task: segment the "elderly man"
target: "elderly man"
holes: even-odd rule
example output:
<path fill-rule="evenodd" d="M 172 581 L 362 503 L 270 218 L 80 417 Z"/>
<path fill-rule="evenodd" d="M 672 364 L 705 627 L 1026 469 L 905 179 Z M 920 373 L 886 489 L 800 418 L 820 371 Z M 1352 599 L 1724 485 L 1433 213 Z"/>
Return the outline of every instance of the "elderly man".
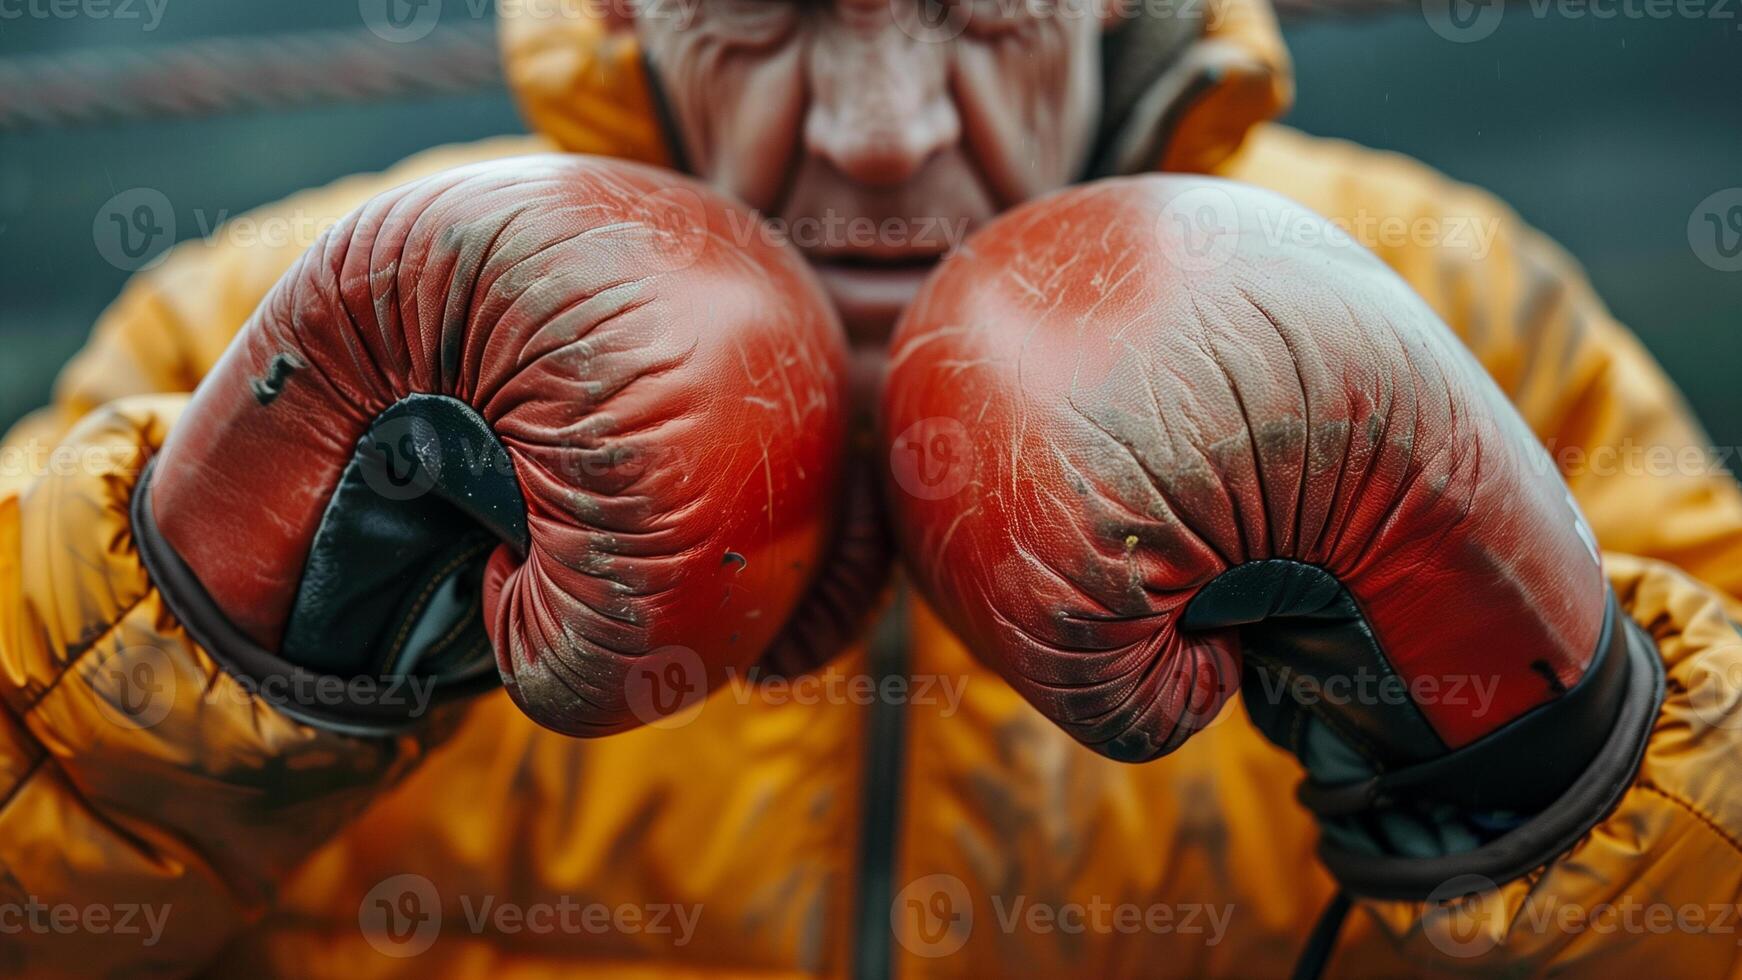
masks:
<path fill-rule="evenodd" d="M 1274 125 L 1291 97 L 1286 54 L 1262 0 L 1101 9 L 992 0 L 698 0 L 692 5 L 504 4 L 505 64 L 534 136 L 445 148 L 263 208 L 333 229 L 317 243 L 187 245 L 130 284 L 9 447 L 89 463 L 9 475 L 0 500 L 0 808 L 9 973 L 256 971 L 283 975 L 1265 975 L 1301 962 L 1349 974 L 1590 967 L 1718 973 L 1734 966 L 1742 801 L 1736 787 L 1742 494 L 1727 473 L 1588 466 L 1617 447 L 1703 444 L 1675 390 L 1559 251 L 1490 198 L 1408 161 Z M 843 452 L 887 352 L 874 458 L 888 514 Z M 893 538 L 920 593 L 897 589 L 875 644 L 866 637 Z M 442 473 L 405 509 L 395 453 Z M 1397 683 L 1332 700 L 1354 658 Z M 53 924 L 100 906 L 108 926 L 93 940 Z M 691 174 L 545 155 L 554 150 L 619 158 Z M 419 447 L 477 448 L 470 468 Z"/>

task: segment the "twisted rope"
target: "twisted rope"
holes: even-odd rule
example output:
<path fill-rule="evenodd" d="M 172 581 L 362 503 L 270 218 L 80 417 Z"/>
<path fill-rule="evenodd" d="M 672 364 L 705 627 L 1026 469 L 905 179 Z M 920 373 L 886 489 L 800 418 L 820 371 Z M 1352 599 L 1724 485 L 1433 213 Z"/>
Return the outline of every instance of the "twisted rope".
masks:
<path fill-rule="evenodd" d="M 0 132 L 47 127 L 140 120 L 203 117 L 217 114 L 446 95 L 499 89 L 503 81 L 493 25 L 483 21 L 439 29 L 416 43 L 391 43 L 365 30 L 316 31 L 255 38 L 232 37 L 201 40 L 155 49 L 98 49 L 0 59 Z"/>
<path fill-rule="evenodd" d="M 413 43 L 393 43 L 363 29 L 315 31 L 268 36 L 203 39 L 159 48 L 86 50 L 0 59 L 0 132 L 133 121 L 204 117 L 221 114 L 499 91 L 504 83 L 493 24 L 483 20 L 441 28 Z M 1419 0 L 1272 0 L 1283 20 L 1378 15 L 1419 10 Z"/>

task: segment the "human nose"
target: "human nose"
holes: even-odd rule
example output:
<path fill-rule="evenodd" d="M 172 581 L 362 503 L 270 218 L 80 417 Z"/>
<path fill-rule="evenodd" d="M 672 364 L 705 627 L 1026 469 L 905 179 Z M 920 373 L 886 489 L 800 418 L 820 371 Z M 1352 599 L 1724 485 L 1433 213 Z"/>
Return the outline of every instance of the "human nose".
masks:
<path fill-rule="evenodd" d="M 946 43 L 914 37 L 900 30 L 888 0 L 842 0 L 820 28 L 809 66 L 812 96 L 804 127 L 805 147 L 854 181 L 877 186 L 897 185 L 913 177 L 931 157 L 960 139 L 961 123 L 949 91 Z"/>

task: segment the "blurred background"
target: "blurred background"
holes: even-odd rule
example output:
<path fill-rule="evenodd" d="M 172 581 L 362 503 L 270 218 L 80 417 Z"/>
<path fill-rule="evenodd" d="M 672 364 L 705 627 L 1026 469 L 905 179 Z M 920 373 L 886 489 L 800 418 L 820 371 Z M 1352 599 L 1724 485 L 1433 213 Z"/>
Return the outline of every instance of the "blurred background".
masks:
<path fill-rule="evenodd" d="M 489 0 L 426 0 L 441 16 L 434 30 L 417 42 L 390 45 L 396 61 L 342 78 L 325 78 L 321 104 L 277 105 L 304 83 L 250 43 L 290 36 L 277 52 L 343 53 L 354 43 L 362 65 L 382 43 L 363 26 L 373 0 L 298 0 L 294 3 L 236 3 L 231 0 L 0 0 L 0 427 L 45 401 L 56 370 L 76 349 L 137 261 L 99 244 L 105 207 L 118 193 L 141 187 L 161 191 L 175 220 L 158 224 L 150 250 L 202 234 L 226 216 L 349 173 L 382 168 L 420 148 L 522 129 L 494 66 Z M 1298 77 L 1298 104 L 1288 121 L 1306 130 L 1401 151 L 1496 192 L 1581 259 L 1599 291 L 1678 379 L 1719 446 L 1742 446 L 1742 274 L 1705 216 L 1742 213 L 1742 3 L 1737 0 L 1518 0 L 1506 7 L 1448 7 L 1448 0 L 1411 1 L 1378 14 L 1292 13 L 1284 22 Z M 191 118 L 115 121 L 104 107 L 65 102 L 55 114 L 82 116 L 76 125 L 36 119 L 17 82 L 113 72 L 165 57 L 182 59 L 182 78 L 220 61 L 239 68 L 249 85 L 223 95 L 241 108 L 171 106 Z"/>

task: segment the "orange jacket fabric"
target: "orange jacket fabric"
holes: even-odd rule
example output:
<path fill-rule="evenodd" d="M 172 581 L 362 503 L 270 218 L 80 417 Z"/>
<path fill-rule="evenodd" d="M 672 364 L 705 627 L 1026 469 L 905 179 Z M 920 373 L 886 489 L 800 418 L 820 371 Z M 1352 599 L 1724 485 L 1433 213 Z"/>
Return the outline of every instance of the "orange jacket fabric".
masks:
<path fill-rule="evenodd" d="M 1300 769 L 1233 708 L 1180 752 L 1144 767 L 1114 764 L 1077 746 L 974 660 L 911 595 L 898 598 L 885 633 L 804 683 L 729 687 L 674 723 L 589 742 L 541 731 L 497 692 L 432 716 L 399 738 L 364 740 L 308 728 L 255 701 L 168 613 L 133 549 L 127 508 L 139 471 L 247 314 L 307 242 L 235 244 L 223 233 L 184 246 L 128 286 L 60 379 L 54 401 L 7 437 L 0 488 L 0 974 L 257 973 L 320 977 L 589 975 L 830 976 L 888 969 L 903 976 L 1270 975 L 1290 967 L 1334 887 L 1314 858 L 1315 825 L 1293 797 Z M 1657 641 L 1669 681 L 1644 762 L 1620 805 L 1566 854 L 1497 892 L 1450 907 L 1359 902 L 1330 960 L 1333 974 L 1587 967 L 1718 974 L 1738 969 L 1736 903 L 1742 892 L 1742 798 L 1729 763 L 1742 749 L 1742 643 L 1731 620 L 1742 594 L 1742 490 L 1699 451 L 1708 444 L 1669 382 L 1559 251 L 1494 200 L 1402 158 L 1305 136 L 1264 122 L 1288 101 L 1287 62 L 1266 9 L 1233 0 L 1183 68 L 1224 78 L 1183 113 L 1164 162 L 1272 187 L 1339 221 L 1406 276 L 1478 354 L 1552 451 L 1599 536 L 1622 608 Z M 464 161 L 557 147 L 660 161 L 663 155 L 629 33 L 578 14 L 541 25 L 510 15 L 503 28 L 510 76 L 539 135 L 422 153 L 381 175 L 351 178 L 262 209 L 246 220 L 297 212 L 301 229 L 334 219 L 383 188 Z M 891 676 L 905 685 L 876 707 L 863 691 Z"/>

